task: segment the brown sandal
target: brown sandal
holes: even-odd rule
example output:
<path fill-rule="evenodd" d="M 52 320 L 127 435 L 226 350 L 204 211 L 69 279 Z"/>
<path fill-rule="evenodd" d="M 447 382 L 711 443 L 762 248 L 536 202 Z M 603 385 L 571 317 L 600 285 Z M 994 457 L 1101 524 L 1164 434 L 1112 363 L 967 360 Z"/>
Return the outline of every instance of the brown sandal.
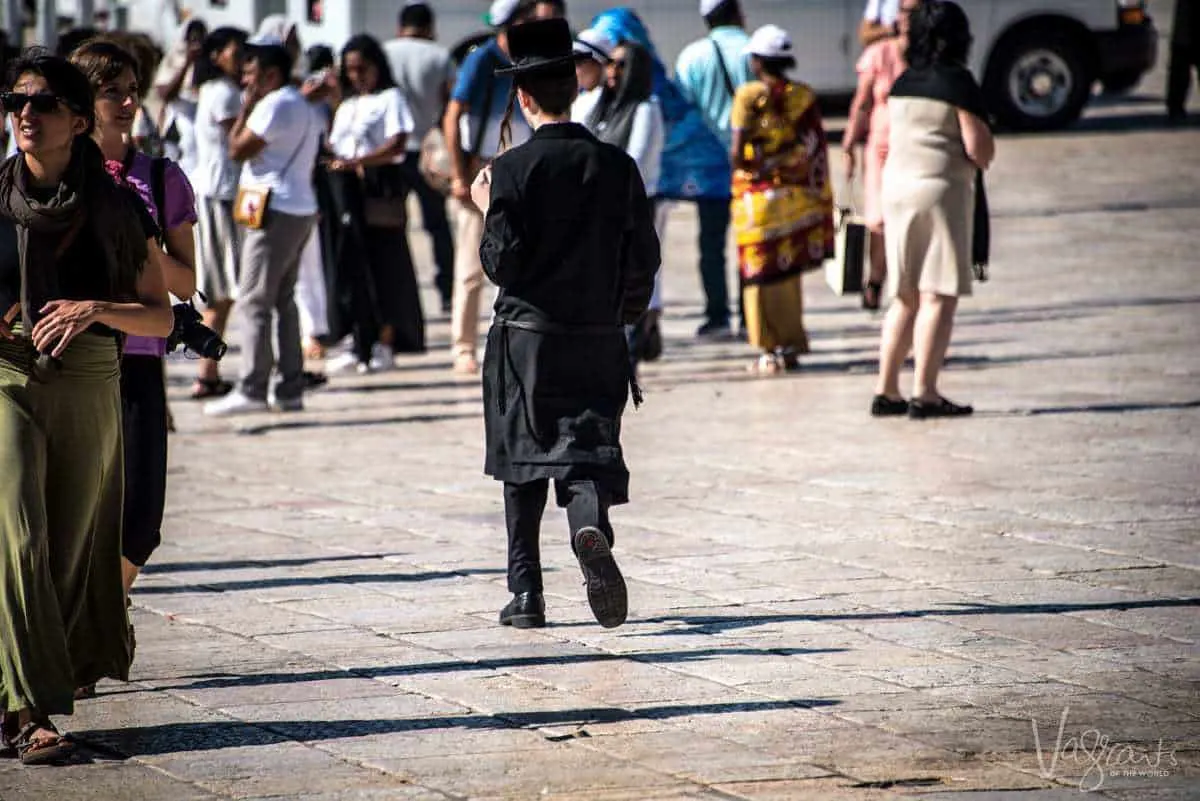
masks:
<path fill-rule="evenodd" d="M 74 744 L 61 735 L 48 719 L 30 721 L 11 742 L 23 765 L 62 764 L 74 752 Z M 50 732 L 53 736 L 36 738 L 33 736 L 39 731 Z"/>

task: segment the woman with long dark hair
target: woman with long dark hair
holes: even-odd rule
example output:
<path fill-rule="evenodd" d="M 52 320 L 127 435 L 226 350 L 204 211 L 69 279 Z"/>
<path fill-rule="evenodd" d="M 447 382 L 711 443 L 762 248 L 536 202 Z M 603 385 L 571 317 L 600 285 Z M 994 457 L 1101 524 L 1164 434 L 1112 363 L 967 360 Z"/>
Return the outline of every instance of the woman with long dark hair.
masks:
<path fill-rule="evenodd" d="M 71 61 L 88 79 L 95 96 L 95 126 L 93 137 L 105 158 L 106 168 L 116 181 L 134 190 L 161 230 L 161 252 L 156 252 L 168 290 L 179 298 L 190 299 L 196 290 L 193 226 L 196 220 L 194 193 L 180 166 L 169 159 L 151 159 L 128 143 L 140 96 L 135 56 L 113 43 L 96 39 L 83 44 L 71 54 Z M 168 418 L 164 370 L 165 342 L 164 338 L 131 336 L 124 341 L 121 364 L 126 494 L 138 501 L 125 505 L 122 546 L 124 585 L 127 593 L 154 549 L 160 544 L 166 492 Z"/>
<path fill-rule="evenodd" d="M 662 111 L 653 91 L 653 57 L 649 50 L 634 41 L 625 41 L 614 48 L 605 67 L 605 80 L 599 99 L 583 123 L 600 139 L 622 148 L 635 160 L 650 202 L 655 205 L 665 139 L 665 126 Z M 658 323 L 662 308 L 660 270 L 656 275 L 654 294 L 644 317 L 627 331 L 631 359 L 634 368 L 640 360 L 652 361 L 661 353 L 662 341 Z"/>
<path fill-rule="evenodd" d="M 424 322 L 415 275 L 407 241 L 400 162 L 405 158 L 407 137 L 414 121 L 378 41 L 365 33 L 351 38 L 340 53 L 343 98 L 335 113 L 328 141 L 335 158 L 328 164 L 342 224 L 337 251 L 339 287 L 338 302 L 348 310 L 354 342 L 351 352 L 330 364 L 330 370 L 356 367 L 360 373 L 392 369 L 394 353 L 424 351 Z"/>
<path fill-rule="evenodd" d="M 939 394 L 937 382 L 950 339 L 958 298 L 972 294 L 973 265 L 986 262 L 987 216 L 982 197 L 982 171 L 989 166 L 996 152 L 981 90 L 966 65 L 971 39 L 968 17 L 956 3 L 945 0 L 924 0 L 911 15 L 906 60 L 910 67 L 893 85 L 888 103 L 891 123 L 887 161 L 883 174 L 882 199 L 887 254 L 888 294 L 893 300 L 886 317 L 881 340 L 879 380 L 870 410 L 873 416 L 907 415 L 914 419 L 967 416 L 973 407 L 951 402 Z M 911 401 L 900 393 L 899 374 L 911 348 L 914 356 L 915 378 Z"/>
<path fill-rule="evenodd" d="M 1 103 L 12 119 L 20 154 L 0 165 L 0 392 L 0 710 L 0 751 L 15 751 L 26 764 L 60 762 L 72 747 L 57 731 L 49 716 L 73 714 L 76 690 L 104 677 L 126 680 L 132 652 L 122 579 L 121 548 L 123 482 L 119 353 L 120 334 L 160 337 L 170 332 L 173 320 L 161 269 L 153 257 L 157 227 L 133 192 L 116 184 L 106 172 L 103 155 L 91 136 L 95 122 L 94 98 L 87 78 L 66 60 L 33 50 L 12 63 Z"/>

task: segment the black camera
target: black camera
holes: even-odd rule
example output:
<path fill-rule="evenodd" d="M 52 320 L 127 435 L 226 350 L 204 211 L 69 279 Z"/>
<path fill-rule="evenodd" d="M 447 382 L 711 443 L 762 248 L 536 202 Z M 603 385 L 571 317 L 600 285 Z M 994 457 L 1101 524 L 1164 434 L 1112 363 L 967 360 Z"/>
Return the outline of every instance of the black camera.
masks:
<path fill-rule="evenodd" d="M 167 352 L 174 352 L 180 345 L 204 358 L 219 360 L 226 354 L 228 346 L 215 331 L 203 324 L 201 316 L 191 301 L 173 305 L 174 325 L 173 330 L 167 338 L 166 347 Z"/>

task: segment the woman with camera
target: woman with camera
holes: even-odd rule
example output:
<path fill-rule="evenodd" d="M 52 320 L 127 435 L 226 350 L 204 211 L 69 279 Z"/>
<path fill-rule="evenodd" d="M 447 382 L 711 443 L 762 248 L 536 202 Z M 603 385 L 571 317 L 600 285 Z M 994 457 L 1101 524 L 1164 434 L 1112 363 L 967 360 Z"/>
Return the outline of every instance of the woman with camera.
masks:
<path fill-rule="evenodd" d="M 0 343 L 0 601 L 0 752 L 15 752 L 27 764 L 61 762 L 72 746 L 56 730 L 49 716 L 73 713 L 76 689 L 104 677 L 127 679 L 131 648 L 120 564 L 123 484 L 118 354 L 120 333 L 161 338 L 172 329 L 172 317 L 161 269 L 153 256 L 157 226 L 134 195 L 107 176 L 103 156 L 91 136 L 95 121 L 93 93 L 86 77 L 65 59 L 29 50 L 11 65 L 6 89 L 0 100 L 12 123 L 20 153 L 0 166 Z"/>
<path fill-rule="evenodd" d="M 141 94 L 137 79 L 138 65 L 133 55 L 111 41 L 93 39 L 71 53 L 71 62 L 87 76 L 95 97 L 95 128 L 93 137 L 104 156 L 106 167 L 112 178 L 134 190 L 157 223 L 161 232 L 161 248 L 155 248 L 168 290 L 179 299 L 190 299 L 196 290 L 193 228 L 196 218 L 193 190 L 179 165 L 166 158 L 152 159 L 129 145 L 129 137 Z M 125 341 L 121 363 L 126 495 L 137 502 L 125 503 L 123 545 L 123 583 L 127 594 L 140 570 L 161 540 L 161 527 L 165 505 L 168 429 L 164 366 L 166 347 L 164 338 L 131 336 Z"/>
<path fill-rule="evenodd" d="M 331 371 L 356 369 L 361 373 L 392 369 L 394 352 L 422 352 L 424 348 L 424 321 L 405 226 L 401 163 L 406 155 L 406 139 L 414 124 L 410 110 L 394 79 L 379 42 L 365 33 L 351 38 L 340 53 L 343 99 L 336 109 L 328 139 L 334 158 L 327 164 L 340 225 L 336 246 L 338 302 L 350 321 L 354 344 L 351 352 L 329 364 Z"/>

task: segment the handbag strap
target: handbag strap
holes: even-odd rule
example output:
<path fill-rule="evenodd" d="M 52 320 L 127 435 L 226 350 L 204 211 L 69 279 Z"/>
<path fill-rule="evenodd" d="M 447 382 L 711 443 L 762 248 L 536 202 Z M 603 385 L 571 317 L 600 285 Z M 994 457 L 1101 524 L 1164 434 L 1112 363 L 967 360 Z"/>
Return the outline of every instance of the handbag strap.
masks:
<path fill-rule="evenodd" d="M 731 97 L 736 96 L 736 90 L 732 78 L 725 61 L 720 47 L 716 39 L 710 36 L 708 38 L 712 45 L 721 74 L 727 91 Z"/>
<path fill-rule="evenodd" d="M 281 170 L 279 177 L 281 183 L 283 183 L 288 175 L 293 164 L 306 143 L 312 126 L 313 111 L 308 107 L 308 101 L 302 98 L 301 101 L 304 105 L 306 113 L 306 121 L 304 133 L 302 135 L 297 146 Z"/>

